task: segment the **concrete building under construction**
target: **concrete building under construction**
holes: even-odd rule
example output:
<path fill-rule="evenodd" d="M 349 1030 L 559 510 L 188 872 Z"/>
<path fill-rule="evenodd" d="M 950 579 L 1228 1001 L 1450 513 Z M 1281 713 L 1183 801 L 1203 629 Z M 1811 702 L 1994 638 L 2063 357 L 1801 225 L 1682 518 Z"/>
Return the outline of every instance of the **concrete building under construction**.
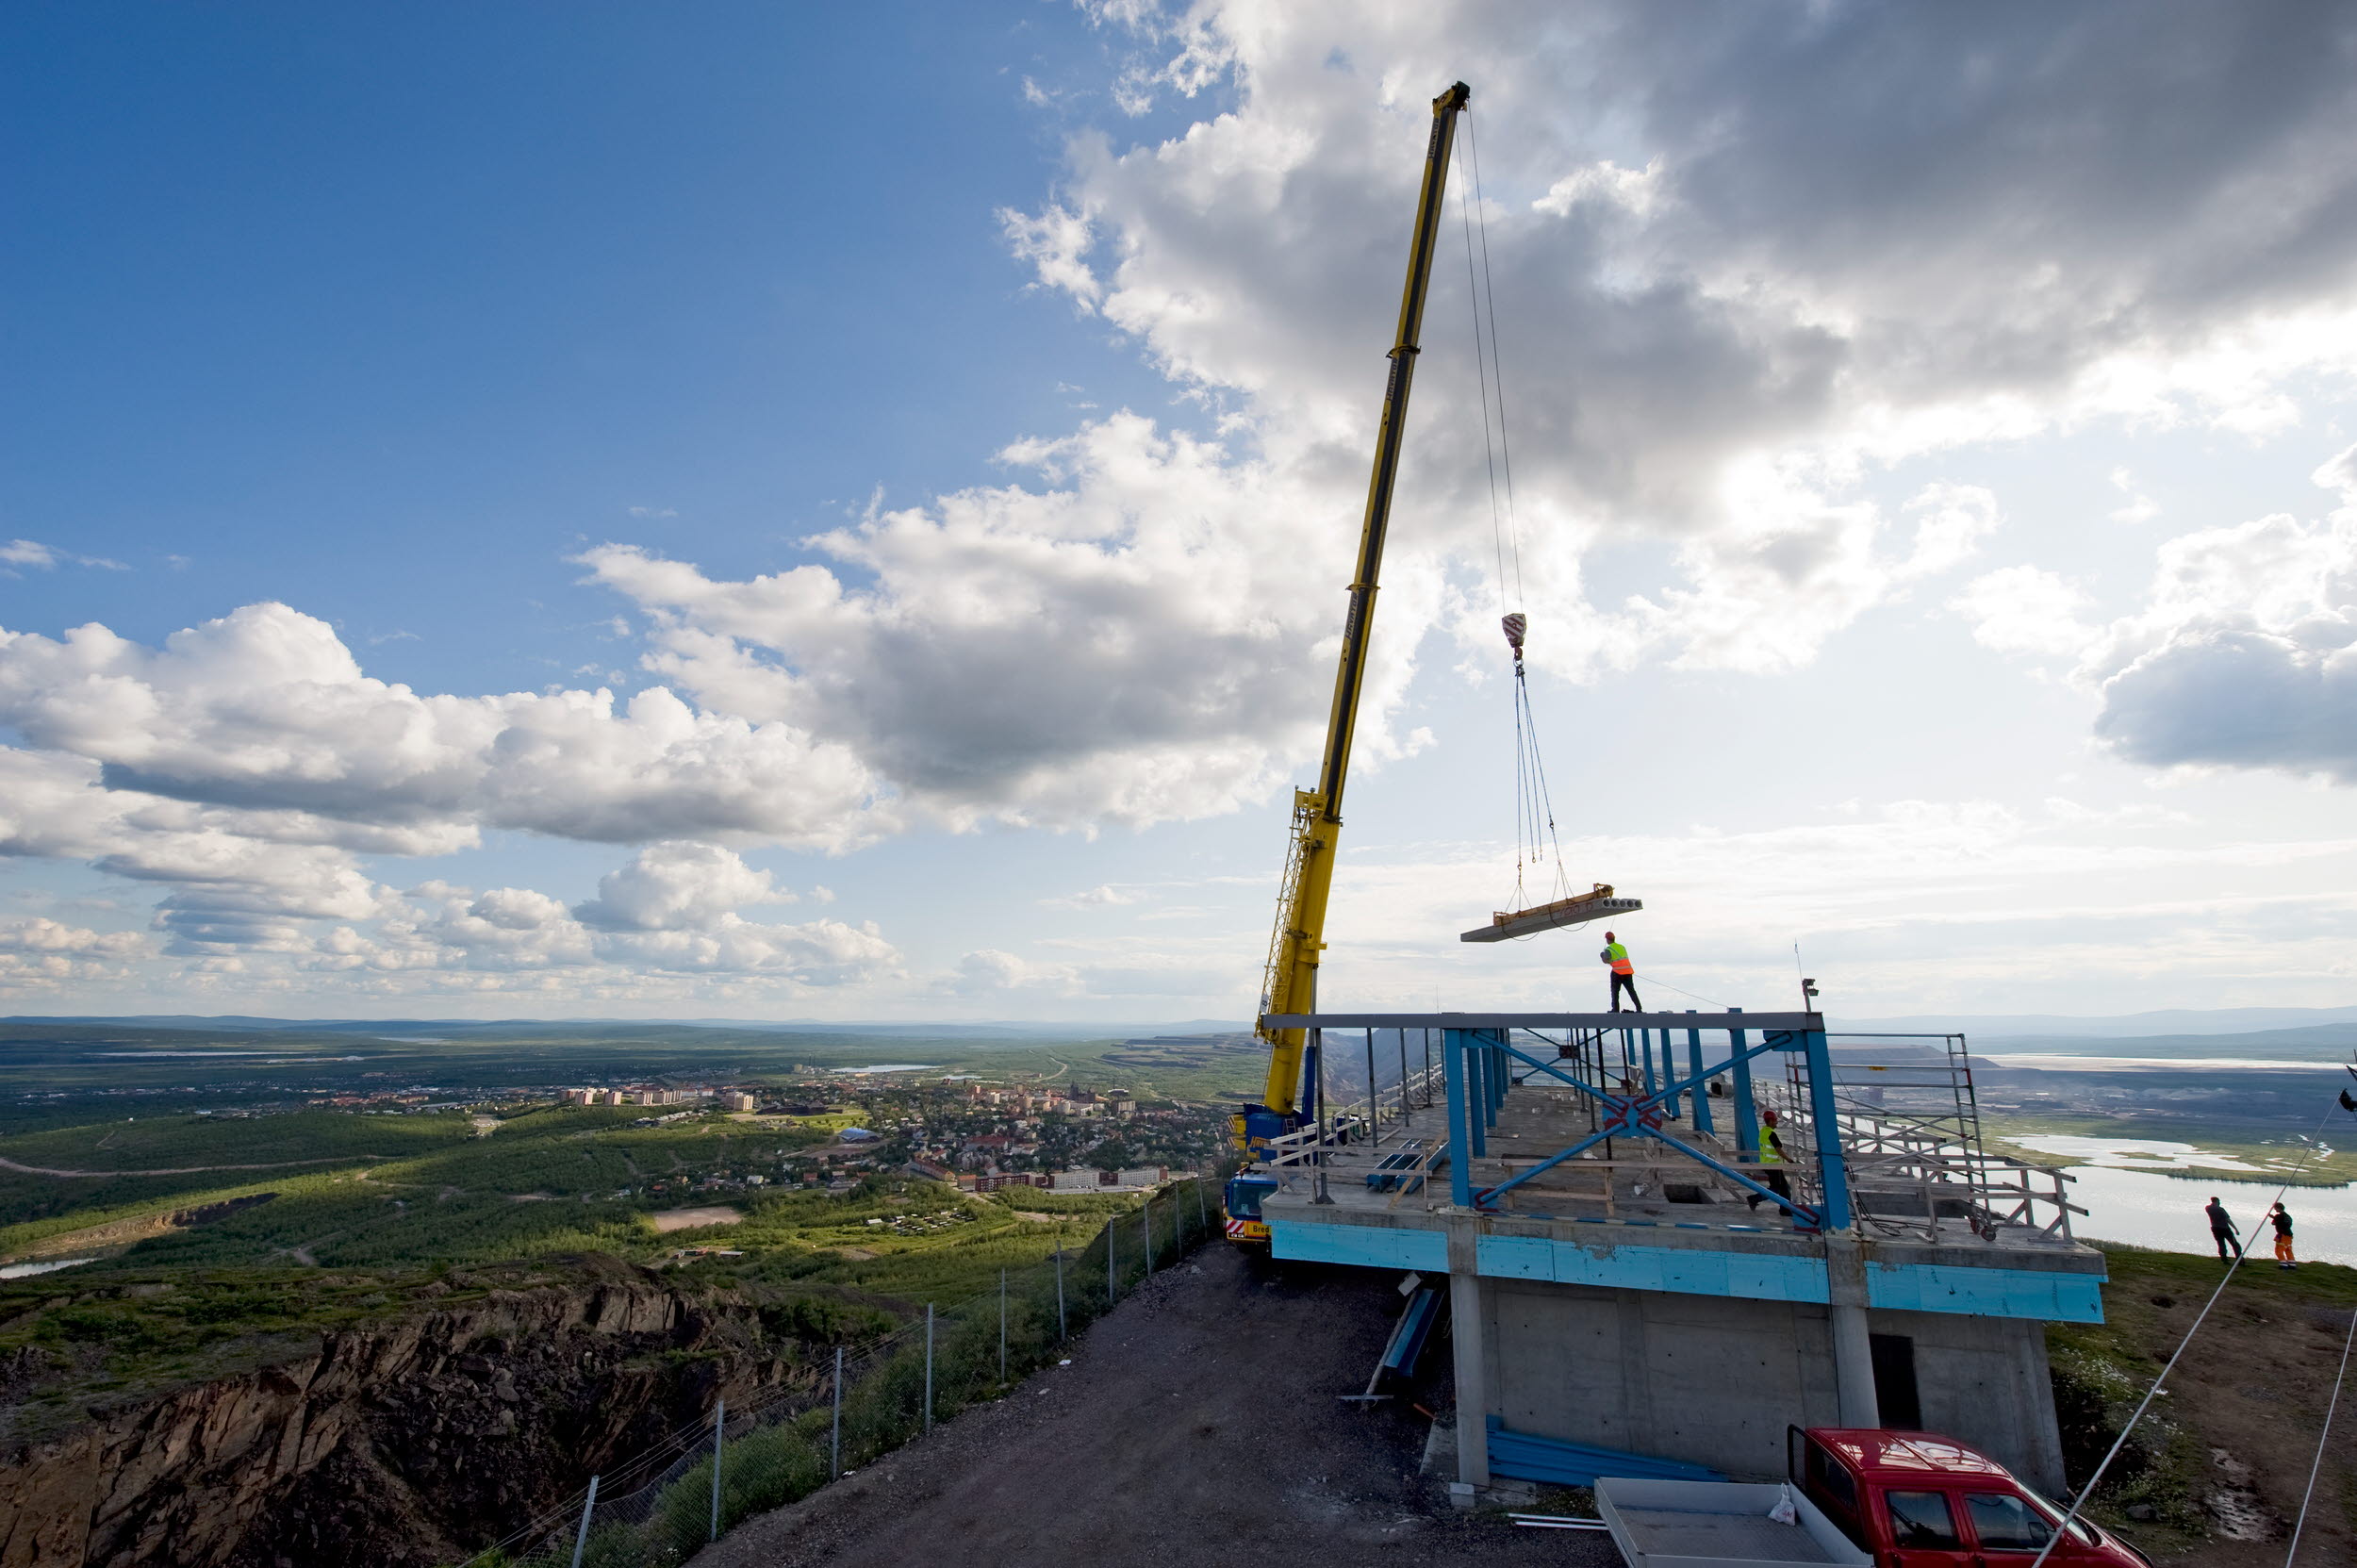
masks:
<path fill-rule="evenodd" d="M 1268 1147 L 1262 1210 L 1274 1256 L 1446 1276 L 1458 1405 L 1458 1478 L 1476 1489 L 1492 1484 L 1492 1454 L 1525 1435 L 1750 1474 L 1782 1474 L 1788 1426 L 1930 1428 L 1973 1444 L 2041 1485 L 2060 1490 L 2062 1461 L 2044 1350 L 2045 1322 L 2101 1322 L 2102 1254 L 2072 1238 L 2062 1174 L 1985 1152 L 1961 1036 L 1841 1036 L 1819 1013 L 1277 1015 L 1266 1027 L 1310 1031 L 1311 1064 L 1364 1061 L 1368 1092 Z"/>

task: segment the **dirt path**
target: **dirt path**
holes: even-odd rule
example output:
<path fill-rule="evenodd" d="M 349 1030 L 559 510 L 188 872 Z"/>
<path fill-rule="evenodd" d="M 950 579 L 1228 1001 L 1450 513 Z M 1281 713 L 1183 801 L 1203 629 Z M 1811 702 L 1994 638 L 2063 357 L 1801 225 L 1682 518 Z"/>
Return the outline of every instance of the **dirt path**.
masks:
<path fill-rule="evenodd" d="M 1044 1371 L 1002 1402 L 979 1409 L 806 1501 L 749 1523 L 694 1559 L 694 1568 L 807 1568 L 853 1563 L 1023 1563 L 1031 1568 L 1195 1568 L 1305 1554 L 1313 1560 L 1372 1553 L 1385 1565 L 1484 1564 L 1484 1568 L 1604 1568 L 1619 1560 L 1607 1540 L 1582 1533 L 1533 1530 L 1450 1510 L 1442 1484 L 1417 1475 L 1428 1423 L 1403 1404 L 1364 1409 L 1335 1397 L 1360 1389 L 1384 1344 L 1399 1303 L 1390 1273 L 1261 1263 L 1215 1245 L 1180 1270 L 1157 1277 L 1076 1344 L 1071 1366 Z M 1434 1345 L 1426 1375 L 1445 1386 L 1446 1345 Z"/>
<path fill-rule="evenodd" d="M 68 1178 L 106 1178 L 195 1174 L 227 1171 L 250 1171 L 282 1169 L 298 1166 L 367 1161 L 387 1161 L 393 1157 L 368 1154 L 261 1164 L 237 1164 L 136 1170 L 98 1171 L 31 1166 L 0 1157 L 0 1168 L 19 1173 Z"/>

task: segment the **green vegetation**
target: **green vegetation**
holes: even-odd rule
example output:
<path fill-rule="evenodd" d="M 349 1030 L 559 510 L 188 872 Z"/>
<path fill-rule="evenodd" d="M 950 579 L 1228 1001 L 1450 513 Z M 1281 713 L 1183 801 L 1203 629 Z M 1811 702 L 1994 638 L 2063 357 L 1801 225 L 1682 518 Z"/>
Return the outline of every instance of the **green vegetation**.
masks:
<path fill-rule="evenodd" d="M 0 1227 L 95 1211 L 123 1213 L 153 1199 L 203 1192 L 255 1179 L 238 1166 L 275 1167 L 290 1174 L 398 1159 L 470 1141 L 476 1133 L 464 1115 L 357 1115 L 330 1112 L 304 1112 L 260 1118 L 170 1114 L 55 1129 L 0 1139 L 0 1158 L 40 1170 L 102 1173 L 63 1177 L 0 1168 Z"/>
<path fill-rule="evenodd" d="M 2288 1139 L 2261 1139 L 2246 1127 L 2222 1128 L 2213 1133 L 2195 1128 L 2176 1126 L 2140 1127 L 2113 1115 L 1984 1115 L 1983 1117 L 1984 1138 L 1992 1150 L 2041 1164 L 2085 1163 L 2023 1147 L 2019 1139 L 2045 1136 L 2162 1140 L 2185 1144 L 2258 1168 L 2246 1172 L 2223 1171 L 2203 1167 L 2183 1173 L 2209 1181 L 2263 1183 L 2271 1187 L 2289 1181 L 2294 1185 L 2332 1187 L 2357 1180 L 2357 1149 L 2339 1149 L 2309 1159 L 2307 1146 Z"/>
<path fill-rule="evenodd" d="M 1003 1286 L 994 1272 L 985 1290 L 940 1305 L 929 1350 L 921 1320 L 866 1347 L 848 1362 L 841 1413 L 841 1464 L 858 1470 L 918 1435 L 926 1426 L 929 1361 L 932 1420 L 945 1422 L 973 1405 L 998 1398 L 1059 1355 L 1065 1332 L 1077 1332 L 1138 1285 L 1146 1273 L 1147 1225 L 1157 1263 L 1166 1267 L 1211 1235 L 1195 1218 L 1211 1199 L 1189 1183 L 1173 1188 L 1144 1214 L 1118 1216 L 1108 1230 L 1091 1227 L 1062 1263 L 1009 1268 Z M 582 1561 L 603 1568 L 668 1568 L 692 1558 L 705 1543 L 711 1525 L 713 1470 L 708 1431 L 687 1431 L 620 1469 L 593 1518 Z M 720 1526 L 724 1531 L 749 1517 L 799 1500 L 826 1484 L 833 1472 L 833 1413 L 828 1386 L 789 1390 L 733 1423 L 721 1457 Z M 579 1499 L 524 1532 L 510 1548 L 476 1559 L 472 1568 L 559 1568 L 570 1560 Z"/>
<path fill-rule="evenodd" d="M 2201 1505 L 2217 1481 L 2211 1447 L 2228 1448 L 2253 1464 L 2275 1465 L 2285 1430 L 2303 1431 L 2290 1451 L 2315 1440 L 2307 1415 L 2290 1416 L 2280 1402 L 2295 1389 L 2262 1390 L 2268 1402 L 2252 1404 L 2259 1379 L 2290 1377 L 2321 1406 L 2302 1363 L 2337 1355 L 2348 1310 L 2357 1306 L 2357 1269 L 2315 1263 L 2283 1272 L 2263 1259 L 2238 1269 L 2165 1394 L 2138 1424 L 2095 1495 L 2090 1511 L 2099 1522 L 2122 1530 L 2146 1547 L 2191 1553 L 2207 1538 L 2210 1526 Z M 2110 1278 L 2103 1291 L 2106 1322 L 2101 1325 L 2051 1325 L 2047 1337 L 2069 1483 L 2083 1488 L 2220 1280 L 2222 1267 L 2209 1257 L 2103 1244 Z"/>
<path fill-rule="evenodd" d="M 10 1436 L 29 1440 L 70 1425 L 87 1410 L 163 1387 L 240 1372 L 301 1345 L 318 1333 L 478 1298 L 492 1290 L 565 1282 L 576 1272 L 560 1259 L 546 1266 L 504 1265 L 480 1270 L 384 1270 L 112 1268 L 77 1274 L 70 1291 L 60 1276 L 0 1282 L 0 1356 L 37 1390 L 7 1414 Z M 74 1374 L 64 1380 L 39 1377 L 43 1368 Z"/>

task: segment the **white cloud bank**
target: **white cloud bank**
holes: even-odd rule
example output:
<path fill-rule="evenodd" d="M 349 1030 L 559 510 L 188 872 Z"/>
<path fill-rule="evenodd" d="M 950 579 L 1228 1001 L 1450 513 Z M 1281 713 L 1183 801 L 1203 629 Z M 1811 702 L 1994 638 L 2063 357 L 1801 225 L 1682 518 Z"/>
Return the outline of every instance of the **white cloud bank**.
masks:
<path fill-rule="evenodd" d="M 1892 517 L 1866 484 L 1894 463 L 2113 420 L 2279 430 L 2304 371 L 2357 364 L 2357 169 L 2346 156 L 2357 12 L 2176 3 L 1995 8 L 1787 4 L 1383 7 L 1322 0 L 1108 1 L 1087 7 L 1123 55 L 1100 89 L 1124 120 L 1073 139 L 1062 185 L 1003 228 L 1039 287 L 1125 333 L 1204 415 L 1195 436 L 1125 411 L 1007 448 L 1008 482 L 875 513 L 810 540 L 804 565 L 737 582 L 622 539 L 585 552 L 584 564 L 651 619 L 650 690 L 433 695 L 371 678 L 327 625 L 287 605 L 253 604 L 145 648 L 93 625 L 57 637 L 0 632 L 0 718 L 25 744 L 0 752 L 0 853 L 73 858 L 168 888 L 157 917 L 173 954 L 205 965 L 272 953 L 364 975 L 772 974 L 813 984 L 897 962 L 870 930 L 756 925 L 733 912 L 776 894 L 735 852 L 758 845 L 837 853 L 916 825 L 1150 825 L 1262 801 L 1310 754 L 1319 729 L 1430 96 L 1457 74 L 1475 84 L 1487 256 L 1501 322 L 1533 661 L 1583 679 L 1647 661 L 1764 674 L 1801 666 L 1867 610 L 1961 570 L 2000 523 L 1997 497 L 1935 481 Z M 2348 525 L 2267 520 L 2168 545 L 2154 605 L 2090 655 L 2108 743 L 2137 762 L 2285 766 L 2351 779 Z M 1360 739 L 1371 764 L 1417 747 L 1400 706 L 1429 633 L 1495 660 L 1489 465 L 1469 343 L 1466 258 L 1449 250 L 1436 277 Z M 525 889 L 390 891 L 362 859 L 464 850 L 493 830 L 646 848 L 578 909 Z M 2035 652 L 2077 637 L 2073 589 L 2033 565 L 1963 590 L 1983 642 Z M 1129 145 L 1129 115 L 1197 107 L 1183 135 Z M 1063 984 L 978 954 L 973 986 Z M 59 555 L 28 543 L 6 559 L 36 570 Z"/>
<path fill-rule="evenodd" d="M 2159 545 L 2143 603 L 2133 613 L 2098 624 L 2088 594 L 2055 573 L 2025 564 L 1988 573 L 1968 584 L 1950 602 L 1984 645 L 2003 652 L 2072 658 L 2071 679 L 2098 697 L 2094 734 L 2117 755 L 2144 766 L 2260 768 L 2357 784 L 2357 446 L 2318 468 L 2314 481 L 2339 495 L 2342 504 L 2318 520 L 2305 521 L 2282 514 L 2187 533 Z"/>

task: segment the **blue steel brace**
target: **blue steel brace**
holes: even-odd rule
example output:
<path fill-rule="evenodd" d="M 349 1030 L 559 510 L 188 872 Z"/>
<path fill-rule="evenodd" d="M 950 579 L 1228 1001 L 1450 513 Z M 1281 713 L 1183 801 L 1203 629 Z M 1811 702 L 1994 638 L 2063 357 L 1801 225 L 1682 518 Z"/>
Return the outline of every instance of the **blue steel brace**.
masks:
<path fill-rule="evenodd" d="M 1658 1117 L 1647 1118 L 1644 1112 L 1656 1109 L 1665 1096 L 1705 1081 L 1702 1071 L 1652 1094 L 1634 1098 L 1607 1094 L 1561 1072 L 1555 1065 L 1536 1060 L 1505 1047 L 1507 1056 L 1588 1094 L 1604 1106 L 1609 1117 L 1592 1133 L 1496 1186 L 1473 1195 L 1467 1181 L 1459 1206 L 1491 1207 L 1496 1197 L 1614 1135 L 1649 1136 L 1753 1193 L 1790 1212 L 1804 1227 L 1824 1229 L 1829 1216 L 1772 1192 L 1749 1175 L 1660 1131 Z M 1718 1067 L 1748 1064 L 1749 1058 L 1773 1051 L 1805 1051 L 1813 1038 L 1821 1054 L 1824 1050 L 1822 1033 L 1800 1035 L 1779 1030 Z M 1838 1132 L 1832 1168 L 1820 1167 L 1830 1191 L 1838 1182 L 1845 1226 L 1848 1210 L 1846 1173 L 1838 1149 Z M 1830 1071 L 1813 1076 L 1813 1081 L 1830 1082 Z M 1452 1165 L 1461 1165 L 1458 1149 L 1452 1148 Z M 1832 1104 L 1828 1086 L 1824 1103 Z M 1459 1185 L 1453 1176 L 1453 1193 Z"/>
<path fill-rule="evenodd" d="M 1749 1057 L 1745 1050 L 1747 1032 L 1738 1029 L 1728 1031 L 1732 1051 L 1737 1147 L 1739 1157 L 1755 1160 L 1758 1150 L 1758 1125 Z M 1730 1013 L 1740 1013 L 1740 1009 L 1730 1008 Z"/>
<path fill-rule="evenodd" d="M 1693 1126 L 1699 1133 L 1715 1134 L 1707 1081 L 1693 1092 Z M 1705 1077 L 1700 1030 L 1688 1030 L 1687 1034 L 1689 1059 L 1692 1074 L 1697 1079 Z"/>
<path fill-rule="evenodd" d="M 1802 1036 L 1809 1075 L 1812 1131 L 1816 1147 L 1824 1203 L 1825 1228 L 1838 1231 L 1849 1229 L 1852 1222 L 1845 1157 L 1842 1151 L 1826 1034 L 1814 1030 Z"/>
<path fill-rule="evenodd" d="M 1476 1157 L 1487 1156 L 1487 1130 L 1492 1120 L 1490 1080 L 1490 1052 L 1482 1043 L 1482 1035 L 1476 1032 L 1467 1036 L 1464 1057 L 1469 1087 L 1468 1127 L 1471 1137 L 1471 1152 Z"/>
<path fill-rule="evenodd" d="M 1458 1208 L 1470 1208 L 1473 1200 L 1467 1152 L 1472 1143 L 1472 1104 L 1467 1079 L 1468 1052 L 1465 1046 L 1465 1031 L 1444 1030 L 1442 1059 L 1447 1114 L 1451 1201 Z"/>

